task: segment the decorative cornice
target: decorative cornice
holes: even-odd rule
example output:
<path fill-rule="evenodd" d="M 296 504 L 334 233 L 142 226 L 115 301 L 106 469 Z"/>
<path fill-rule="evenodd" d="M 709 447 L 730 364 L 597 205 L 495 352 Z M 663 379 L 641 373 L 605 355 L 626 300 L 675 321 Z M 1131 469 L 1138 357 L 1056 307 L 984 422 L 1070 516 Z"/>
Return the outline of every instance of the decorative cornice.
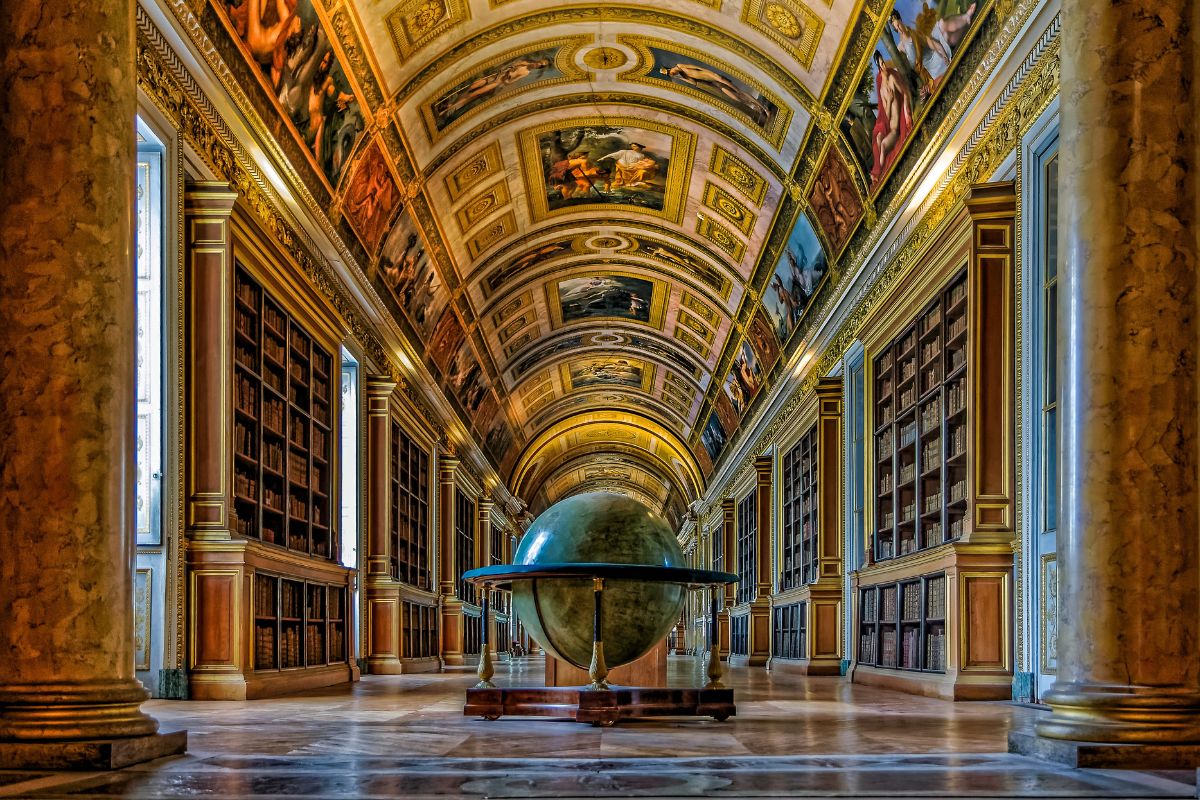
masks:
<path fill-rule="evenodd" d="M 753 466 L 755 457 L 773 442 L 784 425 L 789 424 L 821 377 L 838 365 L 865 325 L 898 283 L 917 266 L 917 259 L 964 199 L 971 185 L 989 177 L 1018 145 L 1020 136 L 1037 120 L 1059 90 L 1059 42 L 1060 18 L 1055 17 L 989 109 L 918 213 L 914 215 L 887 250 L 874 256 L 875 266 L 860 291 L 845 307 L 851 308 L 820 354 L 806 367 L 805 376 L 774 417 L 756 438 L 744 439 L 745 455 L 735 470 L 727 469 L 725 479 L 710 483 L 709 497 L 718 497 L 730 487 L 738 484 Z M 899 195 L 889 208 L 886 219 L 894 218 L 904 206 Z M 813 318 L 824 320 L 829 309 L 822 307 Z M 887 226 L 879 226 L 872 235 L 880 238 Z M 980 66 L 994 64 L 999 55 Z M 827 306 L 842 298 L 829 298 Z"/>

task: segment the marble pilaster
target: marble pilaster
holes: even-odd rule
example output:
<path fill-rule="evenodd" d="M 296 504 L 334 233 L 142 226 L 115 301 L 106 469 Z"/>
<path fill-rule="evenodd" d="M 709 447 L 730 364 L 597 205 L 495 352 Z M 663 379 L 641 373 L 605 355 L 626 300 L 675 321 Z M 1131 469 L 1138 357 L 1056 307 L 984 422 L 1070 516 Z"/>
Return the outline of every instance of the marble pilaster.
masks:
<path fill-rule="evenodd" d="M 716 535 L 721 536 L 721 550 L 722 564 L 719 568 L 728 572 L 736 572 L 736 501 L 730 497 L 721 499 L 722 527 Z M 725 584 L 723 588 L 723 596 L 718 613 L 718 646 L 720 655 L 727 658 L 730 653 L 731 636 L 729 612 L 735 602 L 735 584 Z"/>
<path fill-rule="evenodd" d="M 439 456 L 438 464 L 439 480 L 439 505 L 438 510 L 439 532 L 439 603 L 441 610 L 441 657 L 444 666 L 460 666 L 465 662 L 462 648 L 463 626 L 463 615 L 462 602 L 457 596 L 457 584 L 458 570 L 455 542 L 456 489 L 456 476 L 460 461 L 452 453 L 444 451 Z"/>
<path fill-rule="evenodd" d="M 230 540 L 233 443 L 233 341 L 234 267 L 230 218 L 238 194 L 229 184 L 220 182 L 190 182 L 185 188 L 185 285 L 188 296 L 185 379 L 188 390 L 186 532 L 191 540 Z"/>
<path fill-rule="evenodd" d="M 1098 750 L 1127 765 L 1200 765 L 1200 500 L 1197 484 L 1200 449 L 1197 427 L 1197 168 L 1196 98 L 1197 8 L 1187 0 L 1133 0 L 1124 3 L 1063 0 L 1060 202 L 1060 280 L 1061 468 L 1058 539 L 1060 617 L 1057 680 L 1045 698 L 1054 712 L 1036 724 L 1044 756 L 1079 760 Z"/>
<path fill-rule="evenodd" d="M 0 356 L 6 367 L 0 371 L 0 546 L 6 555 L 0 561 L 0 768 L 47 766 L 109 768 L 183 751 L 186 734 L 157 735 L 158 723 L 139 709 L 148 694 L 135 677 L 133 652 L 135 291 L 134 178 L 135 157 L 134 6 L 132 0 L 99 0 L 52 11 L 32 0 L 6 0 L 0 30 L 0 135 L 6 144 L 0 162 Z"/>
<path fill-rule="evenodd" d="M 367 451 L 366 500 L 367 552 L 365 587 L 367 604 L 367 663 L 369 671 L 375 674 L 396 674 L 401 672 L 399 632 L 400 608 L 399 585 L 391 571 L 390 501 L 391 483 L 391 431 L 392 423 L 390 398 L 397 384 L 388 375 L 369 375 L 366 382 L 367 414 L 366 447 Z"/>

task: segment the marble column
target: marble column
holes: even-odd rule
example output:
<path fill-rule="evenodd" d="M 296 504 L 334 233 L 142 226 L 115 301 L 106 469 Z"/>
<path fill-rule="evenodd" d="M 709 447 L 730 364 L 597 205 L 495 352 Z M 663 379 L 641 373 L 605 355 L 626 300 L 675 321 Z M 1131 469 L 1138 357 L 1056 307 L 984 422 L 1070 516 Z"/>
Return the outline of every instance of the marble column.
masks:
<path fill-rule="evenodd" d="M 132 0 L 99 0 L 49 12 L 42 1 L 5 0 L 0 36 L 0 141 L 0 337 L 0 550 L 0 768 L 112 768 L 185 749 L 185 734 L 157 735 L 157 722 L 139 709 L 148 694 L 134 676 L 133 640 L 135 332 L 135 156 L 134 5 Z"/>
<path fill-rule="evenodd" d="M 1037 723 L 1041 754 L 1082 764 L 1195 767 L 1200 761 L 1200 579 L 1197 402 L 1197 181 L 1196 74 L 1198 8 L 1192 0 L 1131 0 L 1123 3 L 1063 0 L 1060 173 L 1060 277 L 1061 471 L 1058 538 L 1059 624 L 1057 680 L 1045 698 L 1054 712 Z"/>
<path fill-rule="evenodd" d="M 391 467 L 391 396 L 397 384 L 387 375 L 370 375 L 366 382 L 367 415 L 366 436 L 366 508 L 367 550 L 365 586 L 367 609 L 367 644 L 366 651 L 368 670 L 374 674 L 396 674 L 401 673 L 399 632 L 400 605 L 398 580 L 391 573 L 391 528 L 390 521 Z"/>
<path fill-rule="evenodd" d="M 455 526 L 456 502 L 456 474 L 460 462 L 451 449 L 440 452 L 438 461 L 439 483 L 439 505 L 438 509 L 439 531 L 439 603 L 441 610 L 441 657 L 444 666 L 461 666 L 464 662 L 462 647 L 463 633 L 462 604 L 457 595 L 458 564 L 456 555 Z"/>

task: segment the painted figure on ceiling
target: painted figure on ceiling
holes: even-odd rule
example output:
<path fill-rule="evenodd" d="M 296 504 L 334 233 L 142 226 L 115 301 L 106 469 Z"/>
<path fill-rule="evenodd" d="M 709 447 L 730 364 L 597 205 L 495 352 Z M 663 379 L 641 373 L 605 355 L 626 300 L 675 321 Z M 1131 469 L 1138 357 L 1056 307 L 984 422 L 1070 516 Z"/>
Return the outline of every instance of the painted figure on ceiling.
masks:
<path fill-rule="evenodd" d="M 650 188 L 650 182 L 656 177 L 658 170 L 658 163 L 643 145 L 635 142 L 629 144 L 628 148 L 619 150 L 600 157 L 597 161 L 613 160 L 614 173 L 607 182 L 606 190 L 614 188 Z"/>
<path fill-rule="evenodd" d="M 451 91 L 439 99 L 432 108 L 439 127 L 444 128 L 454 121 L 463 111 L 500 93 L 504 90 L 528 78 L 549 68 L 552 62 L 549 58 L 530 58 L 522 57 L 503 65 L 494 71 L 481 75 L 468 83 Z"/>
<path fill-rule="evenodd" d="M 691 63 L 678 63 L 669 67 L 664 66 L 659 69 L 660 73 L 679 82 L 699 88 L 710 94 L 728 99 L 740 110 L 761 126 L 765 126 L 773 114 L 773 109 L 768 107 L 763 101 L 740 88 L 730 79 L 712 69 Z"/>

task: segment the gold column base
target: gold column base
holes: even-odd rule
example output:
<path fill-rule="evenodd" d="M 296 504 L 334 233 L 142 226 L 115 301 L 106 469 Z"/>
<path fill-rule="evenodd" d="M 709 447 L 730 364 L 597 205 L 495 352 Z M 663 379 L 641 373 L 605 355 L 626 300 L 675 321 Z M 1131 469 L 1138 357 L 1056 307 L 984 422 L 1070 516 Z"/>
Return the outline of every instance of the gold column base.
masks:
<path fill-rule="evenodd" d="M 1035 731 L 1041 737 L 1082 742 L 1133 744 L 1158 744 L 1200 743 L 1200 693 L 1193 690 L 1115 685 L 1069 683 L 1055 685 L 1043 698 L 1054 712 L 1035 724 Z"/>
<path fill-rule="evenodd" d="M 150 695 L 138 681 L 130 679 L 105 683 L 73 684 L 19 684 L 0 687 L 0 741 L 26 742 L 105 739 L 146 736 L 158 732 L 158 721 L 141 711 L 141 705 Z"/>
<path fill-rule="evenodd" d="M 604 657 L 603 644 L 601 641 L 593 641 L 593 648 L 592 659 L 589 668 L 589 676 L 593 682 L 587 687 L 592 690 L 609 690 L 611 688 L 606 679 L 608 672 Z"/>

